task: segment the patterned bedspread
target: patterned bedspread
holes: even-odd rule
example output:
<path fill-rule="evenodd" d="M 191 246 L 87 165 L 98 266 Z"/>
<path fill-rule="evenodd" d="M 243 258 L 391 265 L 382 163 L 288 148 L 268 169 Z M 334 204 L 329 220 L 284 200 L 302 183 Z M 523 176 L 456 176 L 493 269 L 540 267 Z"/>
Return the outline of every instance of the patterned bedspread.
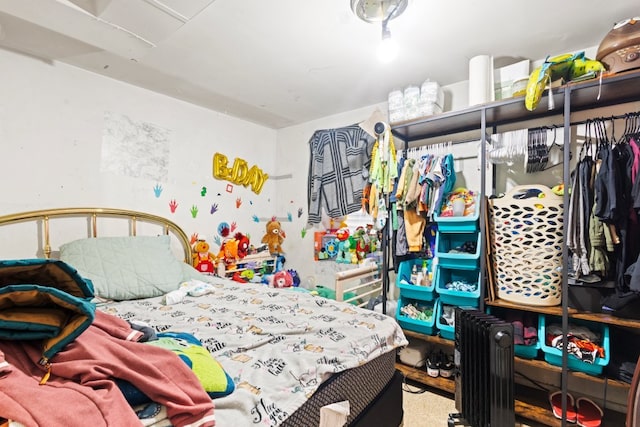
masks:
<path fill-rule="evenodd" d="M 215 285 L 215 292 L 196 297 L 189 296 L 175 305 L 164 305 L 161 297 L 147 299 L 107 303 L 97 308 L 126 319 L 145 322 L 159 331 L 190 332 L 200 339 L 235 381 L 236 389 L 231 395 L 215 400 L 216 423 L 220 426 L 277 426 L 298 408 L 334 373 L 358 366 L 396 348 L 408 344 L 404 334 L 394 319 L 376 312 L 312 295 L 294 289 L 274 289 L 258 284 L 244 284 L 211 277 L 207 280 Z"/>

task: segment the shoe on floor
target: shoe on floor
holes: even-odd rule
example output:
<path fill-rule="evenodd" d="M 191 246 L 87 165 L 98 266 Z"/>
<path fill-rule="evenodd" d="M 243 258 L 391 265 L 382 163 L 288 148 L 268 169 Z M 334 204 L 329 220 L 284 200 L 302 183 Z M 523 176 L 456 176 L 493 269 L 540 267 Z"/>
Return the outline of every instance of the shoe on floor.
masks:
<path fill-rule="evenodd" d="M 427 374 L 432 377 L 438 377 L 440 373 L 440 358 L 438 353 L 434 352 L 432 352 L 429 356 L 427 360 Z"/>
<path fill-rule="evenodd" d="M 443 354 L 441 356 L 441 361 L 439 371 L 440 376 L 444 378 L 452 378 L 454 371 L 454 365 L 452 356 Z"/>
<path fill-rule="evenodd" d="M 585 397 L 581 397 L 576 400 L 577 410 L 577 424 L 581 427 L 600 427 L 602 423 L 603 412 L 601 408 L 594 402 L 592 400 Z"/>
<path fill-rule="evenodd" d="M 552 411 L 554 416 L 559 419 L 562 419 L 562 391 L 555 391 L 549 395 L 549 401 L 551 405 Z M 572 423 L 576 423 L 577 417 L 574 405 L 575 404 L 573 396 L 567 392 L 567 401 L 566 418 L 567 422 Z"/>

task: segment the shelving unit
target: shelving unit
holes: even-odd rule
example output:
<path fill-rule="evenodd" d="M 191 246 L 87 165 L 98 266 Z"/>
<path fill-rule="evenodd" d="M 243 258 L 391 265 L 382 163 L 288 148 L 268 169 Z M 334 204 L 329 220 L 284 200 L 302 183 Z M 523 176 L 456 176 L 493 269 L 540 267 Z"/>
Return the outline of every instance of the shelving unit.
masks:
<path fill-rule="evenodd" d="M 523 97 L 511 98 L 417 120 L 392 124 L 392 132 L 396 138 L 405 142 L 405 149 L 411 143 L 450 135 L 463 134 L 472 131 L 479 134 L 478 138 L 483 145 L 487 139 L 487 128 L 495 131 L 502 126 L 520 124 L 542 119 L 564 126 L 564 141 L 571 141 L 571 126 L 580 123 L 572 121 L 572 113 L 585 112 L 615 105 L 640 101 L 640 70 L 635 70 L 584 82 L 566 84 L 552 92 L 554 108 L 547 110 L 549 96 L 546 92 L 534 112 L 526 110 Z M 623 382 L 571 371 L 567 367 L 567 356 L 564 352 L 562 367 L 553 366 L 541 360 L 529 360 L 516 357 L 516 369 L 535 369 L 544 371 L 554 378 L 553 382 L 559 382 L 558 388 L 567 393 L 569 384 L 582 381 L 594 387 L 605 387 L 609 393 L 628 394 L 629 385 Z M 525 306 L 500 300 L 488 301 L 480 299 L 481 310 L 486 305 L 515 310 L 528 311 L 561 317 L 563 329 L 567 330 L 569 318 L 588 320 L 640 331 L 640 321 L 618 318 L 604 314 L 582 313 L 568 307 L 567 298 L 563 297 L 561 306 L 546 307 L 538 306 Z M 551 414 L 546 394 L 531 398 L 531 393 L 523 393 L 520 384 L 516 391 L 517 399 L 515 403 L 516 414 L 549 426 L 563 425 Z M 452 381 L 430 377 L 422 370 L 411 368 L 399 363 L 397 367 L 409 378 L 435 388 L 451 393 L 456 389 Z M 487 295 L 486 264 L 486 237 L 482 228 L 480 242 L 481 295 Z M 608 406 L 605 416 L 605 425 L 624 425 L 624 408 L 612 411 Z M 436 337 L 405 331 L 407 336 L 433 343 L 453 346 L 453 342 Z M 563 166 L 565 183 L 570 182 L 570 150 L 564 150 Z M 562 296 L 568 295 L 568 276 L 565 268 L 562 283 Z M 480 199 L 484 201 L 486 184 L 485 174 L 481 174 Z M 479 203 L 480 219 L 485 217 L 485 203 Z M 486 158 L 482 152 L 480 170 L 486 170 Z M 563 244 L 563 259 L 568 259 L 568 248 Z M 565 191 L 564 206 L 569 206 L 569 194 Z M 565 209 L 564 224 L 568 223 Z M 566 228 L 563 235 L 566 242 Z"/>
<path fill-rule="evenodd" d="M 455 393 L 455 383 L 453 378 L 433 377 L 429 376 L 424 368 L 415 368 L 397 361 L 396 368 L 402 372 L 407 378 L 451 394 Z M 416 339 L 423 340 L 429 343 L 434 344 L 446 349 L 452 353 L 454 348 L 454 344 L 453 341 L 444 339 L 438 336 L 432 335 L 427 335 L 407 330 L 405 330 L 405 335 Z"/>
<path fill-rule="evenodd" d="M 235 267 L 230 269 L 226 268 L 223 273 L 225 277 L 231 277 L 237 273 L 241 273 L 246 270 L 252 270 L 256 273 L 259 273 L 264 270 L 268 274 L 276 273 L 277 262 L 277 258 L 275 255 L 271 255 L 268 251 L 248 255 L 236 263 Z"/>

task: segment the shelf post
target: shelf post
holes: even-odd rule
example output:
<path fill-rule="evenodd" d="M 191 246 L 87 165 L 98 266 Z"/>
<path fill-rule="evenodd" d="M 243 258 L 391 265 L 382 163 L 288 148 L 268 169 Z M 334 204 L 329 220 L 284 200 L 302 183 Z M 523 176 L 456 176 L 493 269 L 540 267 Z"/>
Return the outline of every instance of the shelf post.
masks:
<path fill-rule="evenodd" d="M 562 344 L 562 367 L 561 378 L 562 400 L 562 427 L 566 427 L 566 423 L 568 382 L 568 353 L 567 351 L 568 339 L 567 335 L 568 327 L 568 248 L 565 243 L 562 247 L 562 286 L 561 293 L 562 315 L 562 329 L 563 333 Z M 563 151 L 563 182 L 564 186 L 563 201 L 563 241 L 567 243 L 568 231 L 569 204 L 570 174 L 571 134 L 571 87 L 569 84 L 564 91 L 564 111 L 563 115 L 564 125 L 564 142 L 565 148 Z"/>
<path fill-rule="evenodd" d="M 479 310 L 485 311 L 485 295 L 487 283 L 486 276 L 487 269 L 485 252 L 486 248 L 485 224 L 482 223 L 485 218 L 484 210 L 486 207 L 485 198 L 486 176 L 486 152 L 485 145 L 487 141 L 486 126 L 486 108 L 481 108 L 481 135 L 480 166 L 481 170 L 480 177 L 480 193 L 477 206 L 479 216 L 480 252 L 480 281 L 479 285 L 480 287 Z"/>

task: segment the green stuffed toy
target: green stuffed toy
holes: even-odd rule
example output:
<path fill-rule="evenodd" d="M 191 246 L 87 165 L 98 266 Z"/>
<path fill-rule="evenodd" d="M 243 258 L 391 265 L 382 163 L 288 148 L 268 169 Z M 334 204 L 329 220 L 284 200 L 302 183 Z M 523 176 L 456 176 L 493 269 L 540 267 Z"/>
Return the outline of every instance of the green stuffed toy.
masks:
<path fill-rule="evenodd" d="M 195 336 L 185 333 L 164 332 L 157 334 L 158 339 L 147 343 L 173 351 L 189 366 L 200 381 L 205 391 L 213 398 L 223 397 L 233 392 L 235 388 L 232 378 L 228 375 L 220 364 L 209 352 Z"/>

